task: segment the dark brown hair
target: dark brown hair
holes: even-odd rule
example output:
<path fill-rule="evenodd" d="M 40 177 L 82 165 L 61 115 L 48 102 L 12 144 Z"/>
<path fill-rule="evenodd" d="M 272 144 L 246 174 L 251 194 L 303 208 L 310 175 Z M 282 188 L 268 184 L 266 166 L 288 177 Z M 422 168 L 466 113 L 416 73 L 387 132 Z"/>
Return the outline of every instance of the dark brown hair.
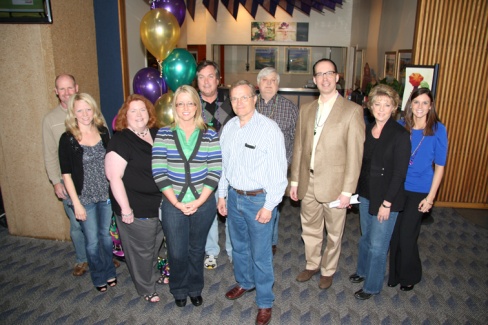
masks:
<path fill-rule="evenodd" d="M 405 119 L 405 127 L 410 133 L 413 128 L 415 124 L 413 119 L 412 102 L 414 99 L 423 94 L 426 94 L 429 98 L 431 102 L 431 108 L 427 114 L 426 119 L 426 125 L 423 132 L 423 135 L 428 136 L 433 136 L 437 128 L 437 122 L 441 122 L 436 112 L 435 105 L 433 98 L 432 92 L 427 88 L 418 88 L 412 92 L 406 105 L 405 114 L 404 121 Z"/>

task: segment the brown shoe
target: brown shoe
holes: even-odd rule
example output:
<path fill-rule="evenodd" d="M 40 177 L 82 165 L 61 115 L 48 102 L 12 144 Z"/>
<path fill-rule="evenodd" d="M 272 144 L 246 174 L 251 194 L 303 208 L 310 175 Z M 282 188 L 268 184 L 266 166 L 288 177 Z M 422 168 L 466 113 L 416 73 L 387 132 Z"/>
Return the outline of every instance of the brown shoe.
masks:
<path fill-rule="evenodd" d="M 113 258 L 113 263 L 115 267 L 116 268 L 120 267 L 120 263 L 117 259 Z"/>
<path fill-rule="evenodd" d="M 273 257 L 275 255 L 277 250 L 277 246 L 276 245 L 272 245 L 272 251 Z"/>
<path fill-rule="evenodd" d="M 258 313 L 257 315 L 255 324 L 258 325 L 265 325 L 269 324 L 271 319 L 272 313 L 272 308 L 265 308 L 263 309 L 258 309 Z"/>
<path fill-rule="evenodd" d="M 320 279 L 319 284 L 319 288 L 322 289 L 328 289 L 332 284 L 333 280 L 333 276 L 321 276 Z"/>
<path fill-rule="evenodd" d="M 240 298 L 244 293 L 249 292 L 255 290 L 255 288 L 249 289 L 245 289 L 243 288 L 238 285 L 235 286 L 235 287 L 228 291 L 225 295 L 226 298 L 230 300 L 234 300 Z"/>
<path fill-rule="evenodd" d="M 320 271 L 320 269 L 312 270 L 308 270 L 306 269 L 301 272 L 300 272 L 296 278 L 296 281 L 301 282 L 305 282 L 311 279 L 311 277 Z"/>
<path fill-rule="evenodd" d="M 86 272 L 88 269 L 88 263 L 86 262 L 82 263 L 76 263 L 72 273 L 73 276 L 81 276 L 86 273 Z"/>

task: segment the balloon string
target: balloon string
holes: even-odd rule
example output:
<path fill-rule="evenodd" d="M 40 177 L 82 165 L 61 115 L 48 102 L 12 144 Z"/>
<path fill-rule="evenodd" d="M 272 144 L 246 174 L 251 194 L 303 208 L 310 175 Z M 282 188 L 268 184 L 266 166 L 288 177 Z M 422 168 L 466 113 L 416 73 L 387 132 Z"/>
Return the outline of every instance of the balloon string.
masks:
<path fill-rule="evenodd" d="M 157 60 L 160 74 L 161 83 L 160 87 L 160 91 L 162 94 L 163 88 L 163 83 L 164 81 L 162 80 L 163 76 L 162 67 L 162 62 L 164 61 L 160 60 Z"/>

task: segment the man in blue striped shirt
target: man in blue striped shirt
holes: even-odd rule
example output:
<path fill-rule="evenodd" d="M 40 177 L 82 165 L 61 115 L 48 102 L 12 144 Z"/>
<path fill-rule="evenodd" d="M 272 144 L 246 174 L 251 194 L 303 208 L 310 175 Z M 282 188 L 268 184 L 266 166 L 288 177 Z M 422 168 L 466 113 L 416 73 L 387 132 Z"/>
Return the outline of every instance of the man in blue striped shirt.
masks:
<path fill-rule="evenodd" d="M 256 303 L 259 309 L 255 324 L 268 324 L 271 319 L 271 312 L 274 300 L 273 290 L 274 276 L 271 247 L 274 221 L 272 211 L 281 201 L 287 185 L 287 161 L 283 134 L 275 122 L 256 111 L 256 98 L 254 86 L 247 81 L 242 80 L 233 84 L 230 90 L 231 103 L 236 116 L 225 125 L 221 137 L 221 145 L 223 169 L 218 188 L 219 199 L 218 210 L 224 216 L 228 215 L 229 231 L 233 248 L 234 275 L 238 284 L 225 294 L 229 300 L 237 299 L 247 292 L 256 289 Z"/>

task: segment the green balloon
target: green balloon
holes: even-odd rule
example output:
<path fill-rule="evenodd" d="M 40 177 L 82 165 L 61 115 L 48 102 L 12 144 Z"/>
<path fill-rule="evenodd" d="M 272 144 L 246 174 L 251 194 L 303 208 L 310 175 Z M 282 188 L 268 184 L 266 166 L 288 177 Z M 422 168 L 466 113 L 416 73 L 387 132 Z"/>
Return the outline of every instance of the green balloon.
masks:
<path fill-rule="evenodd" d="M 192 54 L 187 51 L 183 49 L 174 49 L 171 53 L 163 62 L 163 67 L 162 69 L 164 78 L 168 87 L 174 92 L 179 87 L 183 85 L 190 85 L 195 77 L 196 71 L 196 62 Z"/>

